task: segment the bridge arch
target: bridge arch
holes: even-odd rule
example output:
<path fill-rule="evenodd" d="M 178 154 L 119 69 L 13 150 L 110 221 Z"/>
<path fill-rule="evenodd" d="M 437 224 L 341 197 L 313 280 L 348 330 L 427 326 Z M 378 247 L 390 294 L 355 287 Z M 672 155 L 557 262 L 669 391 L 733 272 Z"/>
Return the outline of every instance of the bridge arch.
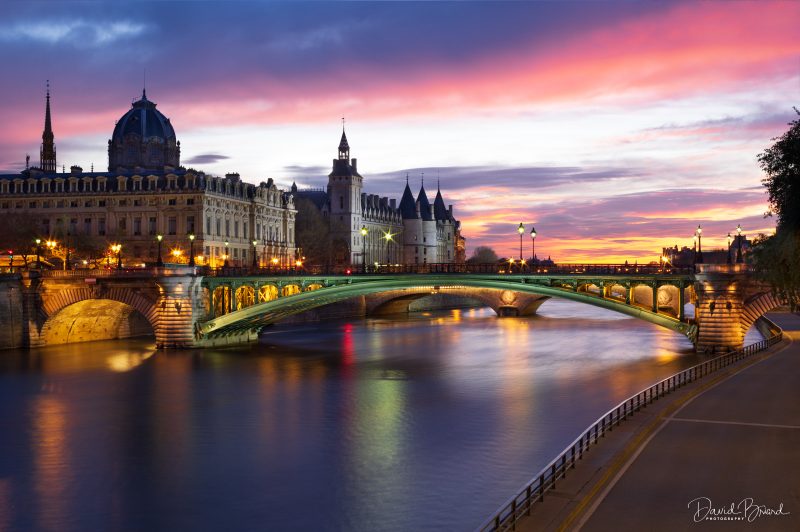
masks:
<path fill-rule="evenodd" d="M 199 337 L 225 336 L 257 331 L 266 325 L 280 321 L 288 316 L 355 297 L 407 289 L 433 291 L 464 292 L 466 288 L 488 289 L 517 294 L 530 294 L 568 299 L 597 306 L 632 316 L 690 336 L 695 332 L 696 328 L 674 318 L 616 300 L 602 297 L 602 293 L 595 295 L 563 288 L 538 284 L 534 281 L 521 278 L 472 278 L 440 276 L 411 276 L 400 278 L 350 279 L 345 283 L 310 292 L 305 292 L 252 306 L 199 324 L 197 330 Z"/>
<path fill-rule="evenodd" d="M 740 319 L 740 326 L 743 338 L 760 317 L 778 307 L 785 305 L 787 303 L 777 297 L 771 292 L 764 292 L 753 295 L 745 300 Z"/>
<path fill-rule="evenodd" d="M 38 331 L 38 339 L 33 339 L 33 343 L 46 345 L 128 337 L 143 334 L 155 334 L 158 327 L 158 311 L 155 302 L 133 290 L 125 288 L 108 288 L 100 290 L 94 287 L 83 287 L 59 291 L 43 301 L 44 322 Z"/>

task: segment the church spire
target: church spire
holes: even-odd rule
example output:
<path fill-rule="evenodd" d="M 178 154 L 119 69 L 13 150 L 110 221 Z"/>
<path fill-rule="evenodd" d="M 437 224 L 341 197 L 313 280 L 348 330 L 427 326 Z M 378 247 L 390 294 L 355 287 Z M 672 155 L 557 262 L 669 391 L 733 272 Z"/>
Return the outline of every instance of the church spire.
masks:
<path fill-rule="evenodd" d="M 56 172 L 56 151 L 54 143 L 54 135 L 52 129 L 50 103 L 49 80 L 47 81 L 46 104 L 45 123 L 42 138 L 42 142 L 40 154 L 40 167 L 45 172 Z"/>
<path fill-rule="evenodd" d="M 338 149 L 338 156 L 339 160 L 349 160 L 349 153 L 350 149 L 346 135 L 344 127 L 344 117 L 342 121 L 343 128 L 340 143 Z"/>

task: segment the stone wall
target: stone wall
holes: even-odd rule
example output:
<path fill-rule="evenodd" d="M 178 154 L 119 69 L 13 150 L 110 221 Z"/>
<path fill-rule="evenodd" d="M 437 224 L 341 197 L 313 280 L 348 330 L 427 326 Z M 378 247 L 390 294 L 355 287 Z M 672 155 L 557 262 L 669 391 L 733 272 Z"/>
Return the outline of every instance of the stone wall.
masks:
<path fill-rule="evenodd" d="M 20 281 L 20 276 L 12 274 L 0 275 L 0 349 L 12 348 L 24 346 L 26 341 L 27 320 L 23 317 L 23 306 L 22 285 Z"/>

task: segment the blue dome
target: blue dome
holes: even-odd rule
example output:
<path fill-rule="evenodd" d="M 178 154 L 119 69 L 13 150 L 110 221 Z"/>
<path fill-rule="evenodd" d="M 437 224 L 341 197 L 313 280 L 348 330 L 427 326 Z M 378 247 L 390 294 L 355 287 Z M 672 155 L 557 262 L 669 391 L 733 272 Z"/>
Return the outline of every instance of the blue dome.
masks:
<path fill-rule="evenodd" d="M 144 90 L 141 99 L 133 103 L 131 109 L 126 112 L 116 124 L 109 145 L 109 171 L 144 169 L 162 169 L 167 166 L 178 167 L 180 160 L 180 145 L 169 119 L 156 109 L 156 104 L 148 99 Z"/>
<path fill-rule="evenodd" d="M 148 100 L 143 92 L 142 98 L 132 104 L 132 108 L 120 118 L 115 127 L 112 137 L 112 142 L 121 141 L 126 135 L 133 134 L 140 136 L 144 140 L 152 138 L 160 138 L 164 140 L 177 138 L 168 118 L 156 109 L 156 104 Z"/>

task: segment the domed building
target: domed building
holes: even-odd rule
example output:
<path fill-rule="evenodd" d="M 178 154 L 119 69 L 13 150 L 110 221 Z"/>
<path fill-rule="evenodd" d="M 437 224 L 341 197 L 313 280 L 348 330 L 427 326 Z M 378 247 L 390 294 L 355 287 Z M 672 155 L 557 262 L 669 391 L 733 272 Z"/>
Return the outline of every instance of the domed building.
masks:
<path fill-rule="evenodd" d="M 133 103 L 131 108 L 117 121 L 112 137 L 108 142 L 109 171 L 113 172 L 128 169 L 161 169 L 166 166 L 175 168 L 180 165 L 180 145 L 169 119 L 156 109 L 156 103 L 147 99 L 146 92 L 143 88 L 141 99 Z"/>
<path fill-rule="evenodd" d="M 116 123 L 108 147 L 108 172 L 85 171 L 80 165 L 57 166 L 48 88 L 46 100 L 44 133 L 38 168 L 27 162 L 25 170 L 16 174 L 0 175 L 0 216 L 29 216 L 36 224 L 42 240 L 55 240 L 71 250 L 70 266 L 84 260 L 86 265 L 108 266 L 116 263 L 108 251 L 111 244 L 120 244 L 124 267 L 157 263 L 160 240 L 163 262 L 189 263 L 193 257 L 195 265 L 217 267 L 225 265 L 249 267 L 253 265 L 290 267 L 298 257 L 295 242 L 295 211 L 292 193 L 280 189 L 272 179 L 256 184 L 244 182 L 236 172 L 217 177 L 180 166 L 180 145 L 170 121 L 142 91 L 142 95 Z"/>

